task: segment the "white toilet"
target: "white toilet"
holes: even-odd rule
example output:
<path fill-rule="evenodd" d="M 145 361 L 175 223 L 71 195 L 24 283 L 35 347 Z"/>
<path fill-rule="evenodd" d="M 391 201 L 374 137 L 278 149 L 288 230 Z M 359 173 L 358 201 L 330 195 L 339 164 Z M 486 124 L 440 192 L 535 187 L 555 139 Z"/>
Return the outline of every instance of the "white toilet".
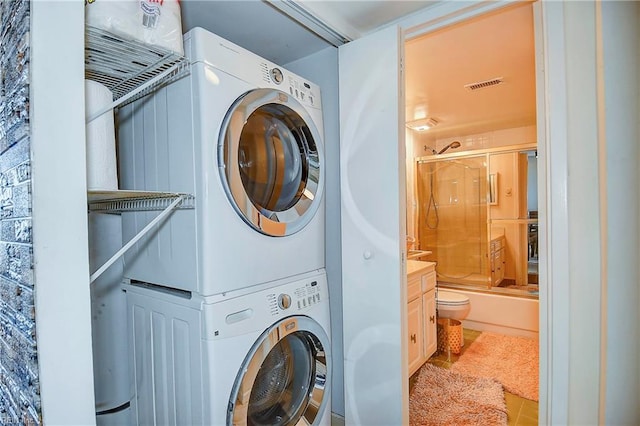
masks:
<path fill-rule="evenodd" d="M 439 318 L 444 318 L 453 319 L 461 321 L 466 318 L 470 310 L 470 299 L 465 295 L 460 293 L 447 291 L 438 289 L 436 293 L 437 311 Z M 464 337 L 462 332 L 461 335 L 461 346 L 464 346 Z"/>

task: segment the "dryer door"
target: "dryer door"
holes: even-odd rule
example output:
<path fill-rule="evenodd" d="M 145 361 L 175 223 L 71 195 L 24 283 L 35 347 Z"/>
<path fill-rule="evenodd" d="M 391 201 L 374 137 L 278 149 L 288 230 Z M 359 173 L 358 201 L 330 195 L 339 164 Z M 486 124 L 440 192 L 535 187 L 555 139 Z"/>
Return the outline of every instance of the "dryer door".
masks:
<path fill-rule="evenodd" d="M 219 171 L 228 196 L 237 213 L 256 230 L 270 236 L 286 236 L 301 230 L 312 218 L 320 204 L 323 189 L 324 171 L 322 145 L 319 133 L 306 109 L 294 98 L 281 91 L 270 89 L 257 89 L 248 92 L 236 100 L 228 112 L 222 124 L 218 147 Z"/>
<path fill-rule="evenodd" d="M 331 374 L 331 363 L 328 337 L 319 324 L 307 316 L 295 316 L 283 319 L 266 330 L 255 343 L 245 359 L 236 378 L 231 395 L 227 415 L 227 425 L 268 426 L 290 426 L 315 425 L 320 421 L 330 397 L 329 390 Z"/>

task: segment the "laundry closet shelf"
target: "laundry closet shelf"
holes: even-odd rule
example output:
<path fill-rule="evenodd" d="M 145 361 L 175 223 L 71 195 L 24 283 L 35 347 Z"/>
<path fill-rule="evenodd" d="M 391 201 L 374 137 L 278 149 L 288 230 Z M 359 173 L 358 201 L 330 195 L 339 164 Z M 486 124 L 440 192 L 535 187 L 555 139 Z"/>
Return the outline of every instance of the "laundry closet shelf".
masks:
<path fill-rule="evenodd" d="M 89 190 L 87 195 L 89 210 L 95 212 L 116 213 L 140 211 L 149 211 L 164 210 L 168 207 L 176 200 L 180 198 L 182 200 L 173 208 L 178 209 L 193 209 L 195 204 L 195 199 L 193 195 L 185 193 L 146 191 L 122 190 Z"/>
<path fill-rule="evenodd" d="M 163 221 L 176 209 L 181 208 L 194 209 L 194 197 L 190 194 L 140 191 L 88 191 L 89 211 L 111 213 L 120 213 L 132 211 L 140 211 L 161 210 L 161 212 L 98 269 L 90 275 L 90 283 L 92 283 L 135 244 L 139 240 Z"/>
<path fill-rule="evenodd" d="M 190 70 L 188 61 L 185 57 L 166 49 L 127 39 L 101 29 L 87 25 L 85 29 L 85 78 L 105 85 L 113 94 L 113 103 L 86 120 L 91 121 L 105 112 L 116 107 L 124 105 L 142 97 L 159 88 L 188 74 Z"/>

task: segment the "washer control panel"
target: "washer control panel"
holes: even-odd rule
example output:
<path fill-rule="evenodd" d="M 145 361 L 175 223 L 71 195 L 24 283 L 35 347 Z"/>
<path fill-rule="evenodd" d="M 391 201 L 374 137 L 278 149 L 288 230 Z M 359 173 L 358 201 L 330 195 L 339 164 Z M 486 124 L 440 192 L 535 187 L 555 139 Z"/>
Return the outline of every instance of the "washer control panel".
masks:
<path fill-rule="evenodd" d="M 279 311 L 286 311 L 291 308 L 297 311 L 304 310 L 324 300 L 317 281 L 310 281 L 304 285 L 293 288 L 290 293 L 281 293 L 277 295 L 274 294 L 270 295 L 272 300 L 276 302 Z M 274 310 L 272 308 L 272 314 L 275 314 Z"/>
<path fill-rule="evenodd" d="M 207 339 L 220 339 L 252 332 L 261 333 L 268 324 L 273 324 L 275 320 L 291 316 L 302 315 L 328 319 L 329 312 L 328 299 L 329 290 L 324 269 L 307 273 L 300 277 L 293 280 L 282 280 L 281 284 L 260 289 L 246 289 L 242 295 L 232 294 L 223 294 L 215 297 L 211 297 L 202 305 L 205 331 Z"/>

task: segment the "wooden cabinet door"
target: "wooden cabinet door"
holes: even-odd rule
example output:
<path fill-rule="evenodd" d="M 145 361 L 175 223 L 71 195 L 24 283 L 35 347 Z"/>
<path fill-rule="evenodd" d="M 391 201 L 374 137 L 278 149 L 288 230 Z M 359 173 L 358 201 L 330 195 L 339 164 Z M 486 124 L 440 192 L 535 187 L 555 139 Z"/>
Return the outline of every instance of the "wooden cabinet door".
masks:
<path fill-rule="evenodd" d="M 426 360 L 437 351 L 437 336 L 436 313 L 436 308 L 435 289 L 432 289 L 423 294 L 422 301 L 423 308 L 424 340 L 424 359 Z"/>
<path fill-rule="evenodd" d="M 422 293 L 421 290 L 421 277 L 419 276 L 412 275 L 408 278 L 407 291 L 407 301 L 409 302 L 420 297 Z"/>
<path fill-rule="evenodd" d="M 408 320 L 408 367 L 410 377 L 422 364 L 423 359 L 422 355 L 423 339 L 422 314 L 422 298 L 418 298 L 408 303 L 408 312 L 407 316 Z"/>

